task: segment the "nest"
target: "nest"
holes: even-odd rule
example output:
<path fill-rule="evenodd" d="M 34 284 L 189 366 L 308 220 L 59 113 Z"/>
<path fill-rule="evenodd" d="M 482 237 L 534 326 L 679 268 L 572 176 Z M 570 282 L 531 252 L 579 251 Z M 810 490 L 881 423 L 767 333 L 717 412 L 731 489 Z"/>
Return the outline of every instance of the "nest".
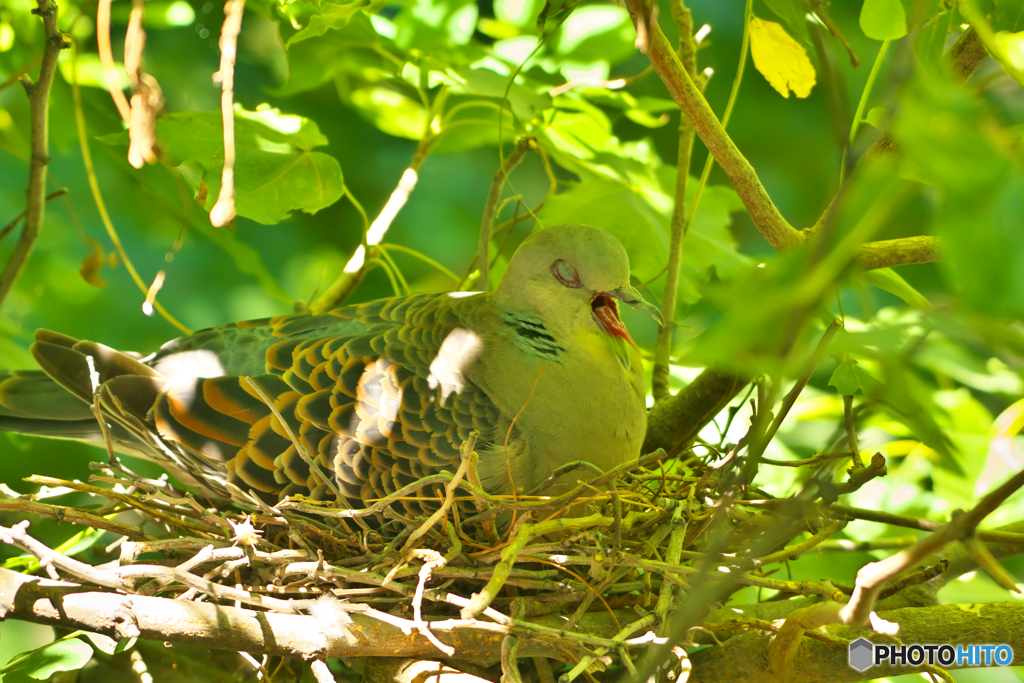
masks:
<path fill-rule="evenodd" d="M 108 606 L 120 600 L 121 620 L 59 622 L 116 637 L 139 636 L 301 658 L 322 664 L 327 657 L 399 655 L 489 663 L 517 680 L 516 656 L 541 656 L 567 663 L 560 683 L 612 669 L 639 674 L 632 658 L 640 649 L 669 646 L 670 615 L 684 596 L 708 590 L 705 608 L 746 584 L 773 588 L 786 594 L 823 595 L 839 600 L 851 589 L 833 584 L 776 580 L 764 568 L 814 548 L 846 524 L 805 505 L 785 512 L 778 501 L 752 487 L 724 489 L 716 471 L 696 457 L 669 460 L 662 450 L 603 474 L 587 463 L 573 463 L 554 474 L 578 483 L 562 495 L 491 496 L 478 485 L 472 443 L 465 444 L 459 470 L 429 476 L 360 511 L 295 497 L 270 505 L 218 507 L 162 480 L 140 477 L 116 459 L 96 464 L 89 484 L 35 476 L 29 481 L 98 495 L 111 501 L 99 509 L 63 508 L 26 497 L 0 501 L 0 508 L 76 523 L 120 535 L 118 559 L 101 566 L 88 565 L 47 547 L 29 535 L 28 522 L 0 530 L 0 540 L 27 551 L 59 586 L 91 589 Z M 217 619 L 256 619 L 273 637 L 216 641 L 216 629 L 198 639 L 153 626 L 136 596 L 165 599 L 145 609 L 181 609 L 182 603 L 216 607 Z M 408 518 L 401 501 L 436 491 L 436 510 L 427 518 Z M 273 615 L 304 615 L 307 640 L 288 641 L 289 625 Z M 47 621 L 14 603 L 0 607 L 9 617 Z M 713 628 L 681 634 L 688 643 L 719 639 Z M 209 612 L 185 612 L 196 636 Z M 729 589 L 711 591 L 715 573 L 729 575 Z M 130 525 L 120 513 L 134 511 L 143 523 Z M 810 539 L 786 548 L 788 541 L 808 530 Z M 683 666 L 686 651 L 676 647 L 675 667 Z M 699 625 L 704 613 L 683 626 Z"/>

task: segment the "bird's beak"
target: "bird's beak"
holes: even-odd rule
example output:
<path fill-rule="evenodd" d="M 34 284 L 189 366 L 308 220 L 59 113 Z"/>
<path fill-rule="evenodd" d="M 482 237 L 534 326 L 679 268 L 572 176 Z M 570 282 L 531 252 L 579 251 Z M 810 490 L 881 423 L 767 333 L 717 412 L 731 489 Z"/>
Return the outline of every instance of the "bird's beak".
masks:
<path fill-rule="evenodd" d="M 628 285 L 606 293 L 635 309 L 644 312 L 657 320 L 660 326 L 664 327 L 665 323 L 664 319 L 659 309 L 643 299 L 638 290 Z"/>

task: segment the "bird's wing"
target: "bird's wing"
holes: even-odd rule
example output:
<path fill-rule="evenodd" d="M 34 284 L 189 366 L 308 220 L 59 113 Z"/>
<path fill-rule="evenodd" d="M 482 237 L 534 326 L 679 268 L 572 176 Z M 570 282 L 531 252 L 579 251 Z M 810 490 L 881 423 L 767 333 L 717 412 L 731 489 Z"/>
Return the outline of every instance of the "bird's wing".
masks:
<path fill-rule="evenodd" d="M 326 314 L 288 316 L 215 328 L 168 345 L 143 363 L 94 344 L 53 335 L 36 343 L 33 350 L 45 371 L 82 400 L 89 400 L 92 390 L 83 356 L 95 354 L 103 409 L 134 426 L 145 425 L 167 445 L 202 462 L 202 477 L 220 476 L 229 490 L 235 486 L 276 498 L 301 492 L 318 499 L 334 499 L 336 490 L 353 505 L 381 497 L 438 470 L 458 467 L 460 446 L 476 428 L 488 442 L 500 415 L 485 391 L 470 379 L 482 342 L 474 327 L 490 303 L 487 299 L 454 299 L 444 294 L 419 294 L 342 308 Z M 405 504 L 410 513 L 419 514 L 423 508 L 413 499 Z M 296 441 L 324 476 L 319 474 L 296 449 Z M 422 491 L 421 496 L 436 496 L 436 491 Z"/>

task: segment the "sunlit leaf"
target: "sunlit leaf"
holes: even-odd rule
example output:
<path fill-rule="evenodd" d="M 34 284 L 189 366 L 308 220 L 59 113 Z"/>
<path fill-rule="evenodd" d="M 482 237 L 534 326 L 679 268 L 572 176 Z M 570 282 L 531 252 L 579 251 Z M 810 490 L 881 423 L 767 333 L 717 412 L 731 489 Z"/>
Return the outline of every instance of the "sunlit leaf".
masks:
<path fill-rule="evenodd" d="M 542 0 L 495 0 L 494 5 L 494 13 L 499 20 L 520 28 L 525 28 L 530 26 L 534 23 L 542 5 Z"/>
<path fill-rule="evenodd" d="M 999 31 L 994 37 L 995 54 L 993 56 L 1003 65 L 1007 72 L 1020 83 L 1024 80 L 1021 74 L 1024 74 L 1024 32 L 1012 33 L 1005 31 Z"/>
<path fill-rule="evenodd" d="M 235 201 L 238 215 L 266 224 L 275 224 L 285 219 L 294 209 L 314 213 L 338 200 L 343 193 L 343 180 L 340 165 L 332 156 L 311 150 L 328 142 L 315 123 L 303 117 L 284 114 L 270 107 L 249 112 L 236 104 L 235 119 L 236 161 L 235 166 Z M 220 111 L 210 112 L 174 112 L 159 118 L 157 129 L 160 146 L 175 166 L 190 161 L 193 169 L 202 169 L 202 176 L 189 178 L 195 192 L 199 192 L 199 179 L 208 189 L 205 206 L 208 211 L 215 202 L 220 188 L 223 163 L 223 126 Z M 114 143 L 127 142 L 127 134 L 117 134 L 104 139 Z"/>
<path fill-rule="evenodd" d="M 399 137 L 418 140 L 423 136 L 426 116 L 422 103 L 394 89 L 383 86 L 373 86 L 352 91 L 349 96 L 349 101 L 365 117 L 384 132 Z"/>
<path fill-rule="evenodd" d="M 805 49 L 789 36 L 779 23 L 765 21 L 755 17 L 750 24 L 750 38 L 751 52 L 755 66 L 758 70 L 779 93 L 788 98 L 791 89 L 800 98 L 808 97 L 816 79 L 815 70 L 808 57 Z"/>
<path fill-rule="evenodd" d="M 874 107 L 869 110 L 865 116 L 865 122 L 876 128 L 881 129 L 886 115 L 886 110 L 881 107 Z"/>
<path fill-rule="evenodd" d="M 850 396 L 860 393 L 870 395 L 880 384 L 879 382 L 859 366 L 856 361 L 848 359 L 839 364 L 829 380 L 828 385 L 835 387 L 839 394 L 845 396 Z"/>
<path fill-rule="evenodd" d="M 4 681 L 12 681 L 23 676 L 30 680 L 48 680 L 57 672 L 80 670 L 92 657 L 94 651 L 88 644 L 81 640 L 74 638 L 69 640 L 59 640 L 22 655 L 16 662 L 12 660 L 9 671 L 4 676 Z"/>
<path fill-rule="evenodd" d="M 900 38 L 907 34 L 907 23 L 905 11 L 900 0 L 865 0 L 861 10 L 859 21 L 861 28 L 868 37 L 877 40 L 892 40 Z"/>
<path fill-rule="evenodd" d="M 360 11 L 372 14 L 381 10 L 386 4 L 385 0 L 353 0 L 352 2 L 340 3 L 324 3 L 321 11 L 309 17 L 307 25 L 288 39 L 287 46 L 315 37 L 324 35 L 328 30 L 337 29 L 347 26 L 351 19 Z"/>
<path fill-rule="evenodd" d="M 873 285 L 898 297 L 913 307 L 925 310 L 930 309 L 931 305 L 927 298 L 925 297 L 908 283 L 894 270 L 890 268 L 881 268 L 862 273 L 861 278 Z"/>
<path fill-rule="evenodd" d="M 625 59 L 634 54 L 635 31 L 625 9 L 609 5 L 581 7 L 575 10 L 558 31 L 555 50 L 561 57 L 583 64 L 587 64 L 602 61 L 614 64 Z"/>

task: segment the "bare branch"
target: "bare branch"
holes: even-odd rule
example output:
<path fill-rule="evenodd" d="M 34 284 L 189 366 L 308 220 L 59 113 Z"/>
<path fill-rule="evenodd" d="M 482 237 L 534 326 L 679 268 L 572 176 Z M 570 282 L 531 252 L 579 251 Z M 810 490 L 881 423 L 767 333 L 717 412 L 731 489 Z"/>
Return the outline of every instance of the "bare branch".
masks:
<path fill-rule="evenodd" d="M 223 227 L 233 220 L 236 214 L 234 199 L 234 175 L 235 149 L 233 95 L 234 71 L 237 49 L 237 38 L 240 31 L 244 12 L 245 0 L 227 0 L 224 7 L 225 18 L 222 28 L 219 43 L 221 54 L 219 71 L 214 74 L 214 82 L 220 81 L 222 87 L 221 106 L 223 122 L 224 156 L 221 187 L 217 201 L 210 213 L 211 224 L 217 227 Z"/>
<path fill-rule="evenodd" d="M 58 6 L 54 0 L 37 0 L 37 8 L 32 11 L 43 19 L 45 42 L 38 81 L 33 84 L 26 77 L 22 80 L 30 101 L 30 158 L 25 219 L 19 239 L 0 275 L 0 306 L 19 277 L 33 250 L 44 223 L 46 203 L 46 187 L 47 171 L 50 158 L 48 152 L 48 124 L 49 96 L 60 50 L 71 46 L 71 38 L 57 27 Z"/>
<path fill-rule="evenodd" d="M 646 454 L 661 448 L 671 454 L 691 444 L 701 429 L 711 421 L 736 395 L 749 382 L 745 378 L 708 367 L 695 380 L 671 397 L 657 404 L 650 415 L 643 450 Z"/>

